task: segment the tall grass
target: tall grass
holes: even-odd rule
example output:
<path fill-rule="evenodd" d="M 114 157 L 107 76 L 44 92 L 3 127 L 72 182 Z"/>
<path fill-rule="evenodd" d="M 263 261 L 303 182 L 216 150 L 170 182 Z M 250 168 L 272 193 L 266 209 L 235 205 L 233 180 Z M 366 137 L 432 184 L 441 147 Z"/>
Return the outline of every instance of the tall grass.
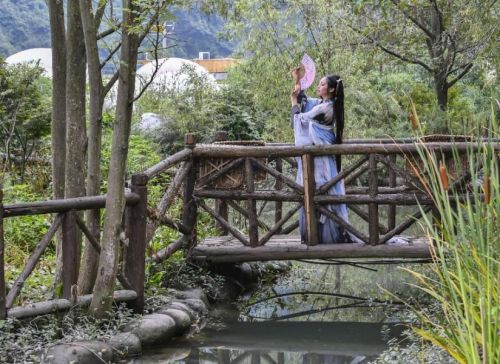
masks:
<path fill-rule="evenodd" d="M 499 283 L 500 271 L 500 231 L 498 220 L 500 211 L 499 154 L 493 150 L 492 143 L 483 143 L 478 152 L 468 153 L 468 167 L 471 174 L 471 183 L 461 187 L 454 186 L 445 165 L 439 157 L 422 147 L 420 154 L 423 164 L 421 177 L 425 182 L 427 190 L 434 200 L 441 219 L 435 219 L 429 216 L 424 217 L 424 225 L 434 244 L 432 250 L 434 257 L 430 275 L 411 271 L 419 281 L 418 287 L 435 299 L 441 305 L 441 311 L 436 315 L 430 315 L 424 310 L 416 309 L 422 325 L 414 328 L 415 332 L 423 338 L 444 349 L 459 363 L 500 363 L 500 287 Z M 458 203 L 451 202 L 449 197 L 455 197 L 466 192 L 466 198 Z"/>

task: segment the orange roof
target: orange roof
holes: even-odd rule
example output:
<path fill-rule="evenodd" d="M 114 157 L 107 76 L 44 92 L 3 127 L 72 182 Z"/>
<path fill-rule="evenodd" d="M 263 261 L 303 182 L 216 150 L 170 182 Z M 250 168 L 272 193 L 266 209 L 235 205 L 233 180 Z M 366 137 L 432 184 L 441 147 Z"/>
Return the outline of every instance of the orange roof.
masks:
<path fill-rule="evenodd" d="M 227 72 L 228 68 L 235 64 L 239 62 L 239 60 L 231 58 L 224 58 L 220 59 L 208 59 L 204 60 L 198 59 L 192 61 L 204 67 L 208 72 L 213 73 L 222 73 Z"/>

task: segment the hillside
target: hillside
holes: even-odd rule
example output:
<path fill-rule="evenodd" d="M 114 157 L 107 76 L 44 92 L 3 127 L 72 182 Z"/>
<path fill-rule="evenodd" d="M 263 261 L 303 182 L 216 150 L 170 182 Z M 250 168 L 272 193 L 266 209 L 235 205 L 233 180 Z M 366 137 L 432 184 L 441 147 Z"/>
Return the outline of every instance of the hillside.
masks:
<path fill-rule="evenodd" d="M 25 49 L 37 47 L 50 47 L 50 31 L 47 6 L 44 0 L 0 0 L 0 6 L 2 10 L 0 14 L 0 57 L 5 58 L 12 54 Z M 217 39 L 217 32 L 221 30 L 223 26 L 222 20 L 214 16 L 207 16 L 196 11 L 173 10 L 175 17 L 175 28 L 172 42 L 177 46 L 169 51 L 172 56 L 187 58 L 196 58 L 201 50 L 210 52 L 212 57 L 228 57 L 232 52 L 234 45 Z"/>

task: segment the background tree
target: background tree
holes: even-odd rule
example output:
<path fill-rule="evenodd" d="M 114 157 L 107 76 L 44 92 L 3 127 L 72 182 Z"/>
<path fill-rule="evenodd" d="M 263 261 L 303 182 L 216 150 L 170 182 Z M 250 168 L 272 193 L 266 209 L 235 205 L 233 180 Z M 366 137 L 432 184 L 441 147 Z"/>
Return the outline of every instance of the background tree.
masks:
<path fill-rule="evenodd" d="M 446 111 L 448 106 L 448 90 L 468 73 L 479 55 L 498 39 L 499 21 L 499 8 L 496 0 L 480 1 L 412 0 L 393 0 L 389 1 L 367 0 L 351 4 L 348 12 L 351 16 L 346 25 L 351 28 L 379 49 L 403 62 L 421 66 L 432 78 L 437 102 L 441 110 Z M 445 123 L 440 131 L 449 132 L 449 126 Z"/>

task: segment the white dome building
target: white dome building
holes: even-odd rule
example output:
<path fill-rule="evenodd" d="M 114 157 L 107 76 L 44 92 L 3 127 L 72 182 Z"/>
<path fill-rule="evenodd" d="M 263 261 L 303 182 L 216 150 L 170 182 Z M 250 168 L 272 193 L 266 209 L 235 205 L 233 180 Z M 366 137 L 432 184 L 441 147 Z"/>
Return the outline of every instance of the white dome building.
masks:
<path fill-rule="evenodd" d="M 185 59 L 172 57 L 159 59 L 158 62 L 152 61 L 139 68 L 136 72 L 136 87 L 141 88 L 150 80 L 156 69 L 158 63 L 158 68 L 149 88 L 160 90 L 164 89 L 175 90 L 184 90 L 188 87 L 190 82 L 193 82 L 192 77 L 198 77 L 212 87 L 216 89 L 218 88 L 215 78 L 202 66 L 194 62 Z"/>
<path fill-rule="evenodd" d="M 5 62 L 10 65 L 23 63 L 34 62 L 39 62 L 39 66 L 44 69 L 44 75 L 48 77 L 52 77 L 52 53 L 51 48 L 34 48 L 30 49 L 24 50 L 14 54 L 5 59 Z"/>

